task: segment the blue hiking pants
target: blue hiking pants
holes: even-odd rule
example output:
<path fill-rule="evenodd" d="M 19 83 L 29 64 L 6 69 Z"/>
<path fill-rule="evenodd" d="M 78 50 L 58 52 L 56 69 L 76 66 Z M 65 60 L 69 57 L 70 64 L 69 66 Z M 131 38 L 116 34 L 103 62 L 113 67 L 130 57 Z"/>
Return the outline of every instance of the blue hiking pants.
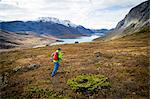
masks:
<path fill-rule="evenodd" d="M 59 66 L 59 62 L 54 62 L 54 68 L 52 73 L 51 76 L 54 77 L 57 71 Z"/>

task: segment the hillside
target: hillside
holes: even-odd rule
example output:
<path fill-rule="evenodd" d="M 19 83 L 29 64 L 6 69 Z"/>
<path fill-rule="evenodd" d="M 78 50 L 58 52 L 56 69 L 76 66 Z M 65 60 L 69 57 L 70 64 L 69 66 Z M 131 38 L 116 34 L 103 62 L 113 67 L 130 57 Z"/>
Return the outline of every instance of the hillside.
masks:
<path fill-rule="evenodd" d="M 118 23 L 114 30 L 108 34 L 108 35 L 103 38 L 103 39 L 107 40 L 111 40 L 125 36 L 139 31 L 143 28 L 147 26 L 150 26 L 150 21 L 149 17 L 150 13 L 150 9 L 149 4 L 150 4 L 150 0 L 148 0 L 138 5 L 131 9 L 127 15 L 126 15 L 124 19 L 119 22 Z"/>
<path fill-rule="evenodd" d="M 19 46 L 20 45 L 16 40 L 18 39 L 19 35 L 14 33 L 12 36 L 12 33 L 7 32 L 0 30 L 0 48 L 3 49 L 7 49 L 17 47 L 17 44 Z"/>
<path fill-rule="evenodd" d="M 90 29 L 97 35 L 103 36 L 108 34 L 107 33 L 111 32 L 113 29 Z"/>
<path fill-rule="evenodd" d="M 22 21 L 0 22 L 1 28 L 4 29 L 0 31 L 0 47 L 4 49 L 5 48 L 18 48 L 8 51 L 0 51 L 0 98 L 5 99 L 149 99 L 150 97 L 150 77 L 149 73 L 150 67 L 149 61 L 150 57 L 149 51 L 150 45 L 150 29 L 149 20 L 150 8 L 149 6 L 150 0 L 148 0 L 138 5 L 130 10 L 123 20 L 119 22 L 115 28 L 111 30 L 91 30 L 87 29 L 82 26 L 75 25 L 69 21 L 65 20 L 59 20 L 55 18 L 41 18 L 40 20 L 32 21 Z M 84 35 L 90 35 L 95 32 L 100 32 L 102 31 L 111 31 L 105 36 L 96 39 L 92 42 L 58 45 L 48 46 L 48 44 L 56 40 L 54 37 L 61 38 L 73 38 Z M 63 49 L 62 50 L 62 56 L 63 56 L 59 69 L 57 73 L 54 77 L 50 77 L 54 67 L 50 59 L 51 54 L 59 48 Z M 40 48 L 35 47 L 39 45 L 47 45 Z"/>
<path fill-rule="evenodd" d="M 37 34 L 38 35 L 44 34 L 47 35 L 51 35 L 57 38 L 74 38 L 79 37 L 83 35 L 91 35 L 93 33 L 90 29 L 86 29 L 85 27 L 79 25 L 78 27 L 78 25 L 74 25 L 74 24 L 66 20 L 61 20 L 54 18 L 44 17 L 46 18 L 40 18 L 39 20 L 31 21 L 12 21 L 4 22 L 0 22 L 1 26 L 0 28 L 3 30 L 13 32 L 17 32 L 21 33 L 32 32 Z"/>
<path fill-rule="evenodd" d="M 5 50 L 9 49 L 18 48 L 31 48 L 35 46 L 42 45 L 46 45 L 47 43 L 47 45 L 53 42 L 55 42 L 56 38 L 53 37 L 49 35 L 48 36 L 44 35 L 46 36 L 43 35 L 39 36 L 33 33 L 19 33 L 9 32 L 1 30 L 0 31 L 0 49 L 2 50 L 6 49 Z"/>
<path fill-rule="evenodd" d="M 85 99 L 89 98 L 96 99 L 106 99 L 117 98 L 134 99 L 132 98 L 139 99 L 147 99 L 149 96 L 149 80 L 148 82 L 149 76 L 149 56 L 148 52 L 149 44 L 149 33 L 145 27 L 142 31 L 134 33 L 131 35 L 123 37 L 124 38 L 105 42 L 101 41 L 97 41 L 89 43 L 73 44 L 60 45 L 41 48 L 19 50 L 1 53 L 0 60 L 0 64 L 1 84 L 1 89 L 2 93 L 0 94 L 2 98 L 48 98 L 75 99 L 73 98 L 81 99 Z M 98 90 L 93 93 L 89 93 L 83 90 L 80 92 L 72 90 L 70 86 L 68 86 L 67 82 L 68 80 L 82 74 L 96 74 L 105 75 L 110 83 L 110 88 L 103 88 Z M 54 78 L 51 77 L 51 73 L 53 69 L 53 63 L 49 61 L 50 54 L 58 48 L 58 47 L 62 47 L 63 58 L 62 62 L 58 72 Z M 28 69 L 33 66 L 37 67 L 33 69 Z M 22 67 L 26 70 L 21 70 Z M 84 84 L 84 82 L 80 81 L 81 82 Z"/>

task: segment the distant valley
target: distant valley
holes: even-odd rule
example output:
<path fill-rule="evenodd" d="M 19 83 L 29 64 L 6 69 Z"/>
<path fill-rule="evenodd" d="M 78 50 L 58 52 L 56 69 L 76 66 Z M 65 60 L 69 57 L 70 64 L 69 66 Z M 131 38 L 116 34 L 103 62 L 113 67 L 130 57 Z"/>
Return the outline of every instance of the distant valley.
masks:
<path fill-rule="evenodd" d="M 9 21 L 5 22 L 5 21 L 0 22 L 1 26 L 0 29 L 0 40 L 1 44 L 0 45 L 0 49 L 4 49 L 19 48 L 26 48 L 42 46 L 50 45 L 52 43 L 56 42 L 60 42 L 59 38 L 60 39 L 73 39 L 84 36 L 90 36 L 95 34 L 101 36 L 105 34 L 106 32 L 110 32 L 109 31 L 108 29 L 88 29 L 80 25 L 76 25 L 67 20 L 60 20 L 56 18 L 48 17 L 42 17 L 37 20 L 31 21 Z"/>

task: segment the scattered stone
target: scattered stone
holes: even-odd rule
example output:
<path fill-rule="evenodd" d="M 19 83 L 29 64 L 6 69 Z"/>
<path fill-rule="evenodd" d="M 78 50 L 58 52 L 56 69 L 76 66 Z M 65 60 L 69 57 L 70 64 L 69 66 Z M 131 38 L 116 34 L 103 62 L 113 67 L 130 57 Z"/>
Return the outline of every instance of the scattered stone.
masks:
<path fill-rule="evenodd" d="M 131 93 L 134 95 L 137 93 L 133 92 Z"/>
<path fill-rule="evenodd" d="M 14 72 L 20 71 L 22 67 L 20 66 L 16 67 L 13 69 L 13 73 Z"/>
<path fill-rule="evenodd" d="M 96 52 L 93 54 L 97 57 L 102 57 L 103 54 L 100 52 Z"/>
<path fill-rule="evenodd" d="M 13 73 L 18 72 L 25 72 L 39 68 L 40 65 L 36 64 L 30 64 L 32 65 L 23 66 L 19 66 L 13 69 Z"/>
<path fill-rule="evenodd" d="M 4 76 L 0 75 L 0 86 L 4 85 L 3 84 L 3 77 Z"/>
<path fill-rule="evenodd" d="M 1 89 L 7 86 L 8 80 L 8 76 L 10 75 L 6 72 L 1 75 L 0 76 L 0 89 Z"/>
<path fill-rule="evenodd" d="M 27 66 L 27 70 L 32 70 L 36 69 L 41 65 L 36 64 L 32 64 Z"/>

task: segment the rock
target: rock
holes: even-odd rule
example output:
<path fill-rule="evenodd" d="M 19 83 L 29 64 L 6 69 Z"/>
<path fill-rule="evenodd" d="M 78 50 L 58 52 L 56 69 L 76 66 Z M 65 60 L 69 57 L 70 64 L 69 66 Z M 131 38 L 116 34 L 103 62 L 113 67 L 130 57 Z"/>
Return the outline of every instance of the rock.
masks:
<path fill-rule="evenodd" d="M 0 75 L 0 87 L 3 83 L 3 77 L 4 76 Z"/>
<path fill-rule="evenodd" d="M 36 69 L 41 65 L 36 64 L 32 64 L 30 66 L 29 64 L 26 68 L 28 69 L 26 70 L 32 70 Z"/>
<path fill-rule="evenodd" d="M 133 92 L 131 93 L 134 95 L 137 93 Z"/>
<path fill-rule="evenodd" d="M 95 51 L 94 56 L 99 57 L 101 57 L 103 54 L 100 52 L 96 52 Z"/>
<path fill-rule="evenodd" d="M 0 76 L 0 89 L 6 87 L 8 82 L 8 78 L 9 74 L 6 72 L 1 75 Z"/>
<path fill-rule="evenodd" d="M 30 64 L 32 65 L 23 66 L 19 66 L 13 69 L 13 73 L 18 72 L 27 72 L 27 71 L 36 69 L 41 65 L 35 64 Z"/>
<path fill-rule="evenodd" d="M 75 44 L 80 43 L 77 41 L 75 41 Z"/>
<path fill-rule="evenodd" d="M 13 73 L 14 72 L 20 71 L 22 67 L 20 66 L 16 67 L 13 69 Z"/>

